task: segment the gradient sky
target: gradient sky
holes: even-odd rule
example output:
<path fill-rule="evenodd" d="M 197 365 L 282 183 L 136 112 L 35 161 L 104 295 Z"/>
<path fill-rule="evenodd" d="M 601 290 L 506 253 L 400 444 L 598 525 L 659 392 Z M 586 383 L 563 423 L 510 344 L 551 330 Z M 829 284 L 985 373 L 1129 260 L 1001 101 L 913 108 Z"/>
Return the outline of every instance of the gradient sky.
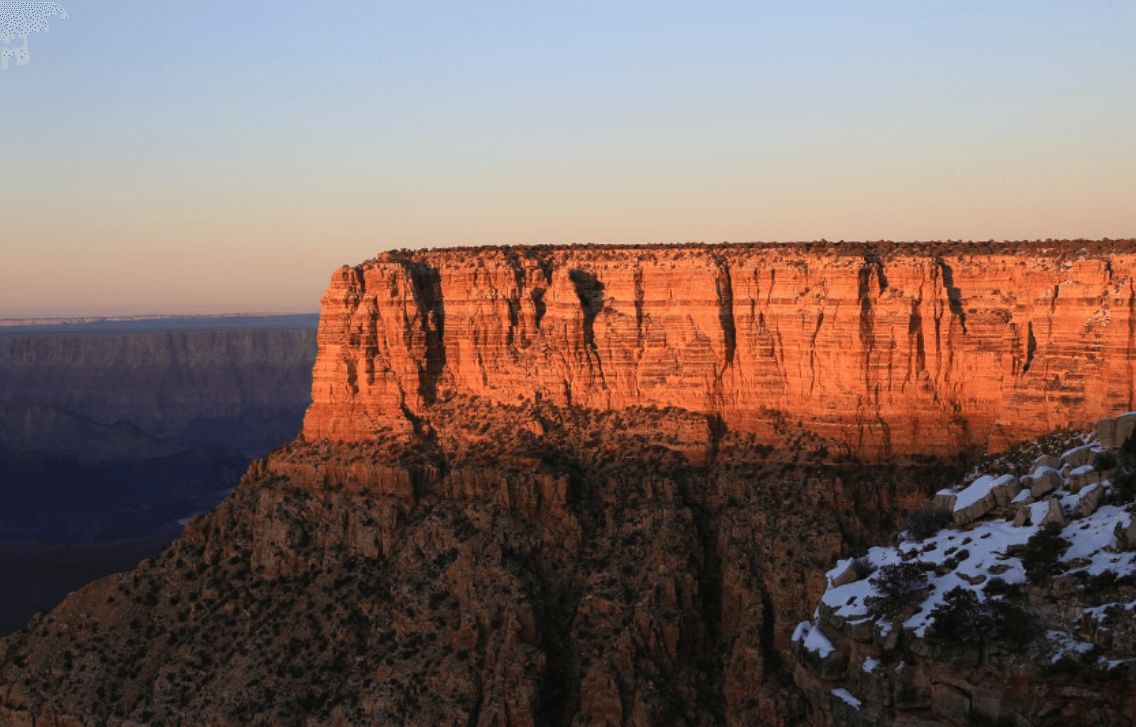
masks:
<path fill-rule="evenodd" d="M 28 36 L 32 63 L 0 72 L 0 319 L 36 316 L 315 311 L 333 269 L 391 248 L 515 243 L 1088 238 L 1136 236 L 1136 2 L 1110 2 L 661 2 L 282 2 L 191 0 L 63 0 L 70 20 L 50 19 L 51 31 Z"/>

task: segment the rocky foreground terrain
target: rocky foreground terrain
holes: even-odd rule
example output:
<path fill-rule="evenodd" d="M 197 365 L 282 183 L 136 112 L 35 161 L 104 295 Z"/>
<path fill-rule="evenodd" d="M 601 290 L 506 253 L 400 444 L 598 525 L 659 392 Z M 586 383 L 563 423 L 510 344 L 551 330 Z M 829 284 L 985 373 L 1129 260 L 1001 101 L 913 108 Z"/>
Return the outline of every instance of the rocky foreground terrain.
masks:
<path fill-rule="evenodd" d="M 904 562 L 929 563 L 936 578 L 979 578 L 953 543 L 968 528 L 1001 527 L 1007 548 L 1030 543 L 1054 508 L 1102 532 L 1098 550 L 1124 549 L 1086 517 L 1122 518 L 1120 463 L 1063 461 L 1095 420 L 1136 408 L 1132 392 L 1135 248 L 1129 242 L 999 246 L 686 246 L 647 248 L 519 248 L 392 253 L 335 274 L 323 302 L 311 405 L 301 438 L 253 463 L 235 491 L 214 512 L 194 518 L 177 542 L 133 571 L 96 581 L 0 643 L 0 725 L 380 724 L 591 725 L 1017 724 L 1067 725 L 1070 711 L 1087 704 L 1095 724 L 1131 724 L 1132 686 L 1120 637 L 1085 659 L 1106 658 L 1103 680 L 1070 671 L 1048 646 L 1023 662 L 1017 634 L 964 632 L 958 647 L 920 646 L 900 607 L 885 612 L 895 628 L 851 628 L 831 595 L 844 587 L 866 607 L 884 592 L 873 578 Z M 972 593 L 978 604 L 1005 597 L 1046 630 L 1068 634 L 1064 655 L 1098 637 L 1070 628 L 1085 612 L 1071 560 L 1065 584 L 1018 596 L 1015 565 L 999 572 L 1007 593 Z M 959 706 L 964 683 L 1016 683 L 1024 694 L 1054 694 L 1055 708 L 1008 697 L 996 712 Z M 891 687 L 864 688 L 859 673 L 875 674 L 870 657 L 893 684 L 901 660 L 930 685 L 902 704 Z M 1105 619 L 1127 619 L 1122 580 L 1097 583 Z M 1033 462 L 1054 447 L 1034 437 L 1065 429 L 1055 461 Z M 923 522 L 919 537 L 885 544 Z M 1099 489 L 1096 511 L 1078 504 Z"/>

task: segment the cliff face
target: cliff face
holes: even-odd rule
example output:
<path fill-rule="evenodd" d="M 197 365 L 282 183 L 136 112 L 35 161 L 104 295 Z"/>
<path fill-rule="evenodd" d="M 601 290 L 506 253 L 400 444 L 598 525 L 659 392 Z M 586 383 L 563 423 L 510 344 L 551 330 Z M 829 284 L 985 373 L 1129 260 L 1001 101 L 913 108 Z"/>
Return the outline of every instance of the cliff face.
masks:
<path fill-rule="evenodd" d="M 1067 247 L 1038 244 L 982 249 L 963 245 L 688 246 L 653 248 L 527 248 L 393 253 L 335 272 L 324 300 L 312 399 L 303 430 L 307 440 L 359 441 L 386 427 L 405 432 L 436 403 L 457 395 L 474 395 L 505 404 L 535 398 L 562 404 L 614 410 L 630 406 L 674 406 L 714 416 L 729 429 L 766 435 L 781 416 L 850 447 L 854 454 L 871 459 L 914 453 L 948 455 L 975 448 L 1001 449 L 1012 442 L 1133 408 L 1135 249 L 1130 245 Z"/>
<path fill-rule="evenodd" d="M 56 335 L 0 336 L 0 401 L 60 405 L 70 411 L 109 424 L 126 418 L 150 434 L 164 439 L 181 437 L 190 445 L 194 439 L 217 441 L 216 430 L 225 432 L 224 440 L 256 455 L 293 437 L 310 397 L 311 368 L 316 352 L 316 331 L 310 330 L 239 330 L 135 333 L 115 335 Z"/>

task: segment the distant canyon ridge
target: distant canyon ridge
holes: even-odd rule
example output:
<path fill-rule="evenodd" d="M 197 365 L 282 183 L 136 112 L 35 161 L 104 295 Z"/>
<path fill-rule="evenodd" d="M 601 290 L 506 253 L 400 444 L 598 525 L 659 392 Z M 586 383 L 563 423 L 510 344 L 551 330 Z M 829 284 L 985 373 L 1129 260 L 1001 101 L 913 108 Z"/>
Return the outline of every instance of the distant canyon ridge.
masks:
<path fill-rule="evenodd" d="M 1136 407 L 1133 389 L 1136 335 L 1136 245 L 1131 241 L 1053 243 L 855 243 L 475 248 L 392 252 L 335 273 L 324 297 L 312 396 L 303 431 L 307 440 L 363 441 L 382 431 L 411 432 L 437 403 L 461 394 L 507 405 L 533 399 L 586 408 L 675 407 L 707 415 L 707 448 L 717 427 L 769 436 L 787 422 L 846 446 L 848 455 L 871 460 L 907 455 L 949 456 L 974 448 L 1002 449 L 1018 441 Z"/>

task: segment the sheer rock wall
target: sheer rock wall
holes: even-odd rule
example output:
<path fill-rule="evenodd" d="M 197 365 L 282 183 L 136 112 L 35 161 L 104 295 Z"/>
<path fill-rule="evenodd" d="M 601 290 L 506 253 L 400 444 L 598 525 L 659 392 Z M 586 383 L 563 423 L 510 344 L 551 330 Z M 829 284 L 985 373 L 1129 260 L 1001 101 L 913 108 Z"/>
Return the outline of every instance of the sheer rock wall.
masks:
<path fill-rule="evenodd" d="M 463 394 L 509 404 L 533 398 L 600 409 L 672 405 L 716 417 L 726 428 L 769 436 L 776 421 L 788 418 L 870 460 L 908 454 L 950 455 L 974 448 L 1002 449 L 1010 443 L 1135 407 L 1133 392 L 1136 246 L 1126 243 L 1071 245 L 1013 245 L 751 245 L 636 247 L 485 248 L 386 253 L 366 263 L 337 270 L 323 299 L 312 403 L 304 423 L 306 439 L 363 440 L 386 428 L 407 433 L 439 401 Z"/>

